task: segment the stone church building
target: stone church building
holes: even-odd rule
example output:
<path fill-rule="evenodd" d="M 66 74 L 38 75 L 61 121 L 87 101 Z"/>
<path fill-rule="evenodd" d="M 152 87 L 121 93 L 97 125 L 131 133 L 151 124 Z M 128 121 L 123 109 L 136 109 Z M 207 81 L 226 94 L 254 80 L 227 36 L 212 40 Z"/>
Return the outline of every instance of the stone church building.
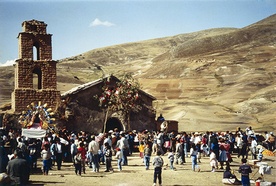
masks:
<path fill-rule="evenodd" d="M 61 96 L 63 100 L 69 100 L 66 106 L 65 110 L 66 116 L 68 119 L 67 123 L 67 127 L 72 130 L 78 130 L 89 131 L 92 127 L 94 132 L 102 132 L 104 128 L 104 124 L 106 125 L 105 131 L 114 130 L 116 127 L 119 131 L 136 130 L 145 130 L 143 129 L 156 130 L 155 111 L 152 106 L 152 102 L 156 99 L 154 97 L 139 89 L 139 100 L 138 104 L 143 108 L 137 113 L 130 113 L 130 130 L 128 127 L 125 114 L 121 112 L 106 112 L 106 110 L 101 110 L 99 106 L 99 101 L 92 96 L 99 95 L 103 92 L 102 88 L 107 78 L 109 79 L 109 87 L 115 86 L 116 82 L 121 81 L 114 76 L 109 76 L 102 79 L 97 80 L 81 85 L 70 90 L 62 94 Z"/>
<path fill-rule="evenodd" d="M 93 99 L 94 96 L 101 93 L 104 79 L 98 80 L 81 85 L 70 90 L 61 95 L 57 88 L 57 78 L 56 61 L 52 60 L 52 35 L 47 33 L 46 29 L 47 25 L 43 21 L 31 20 L 22 22 L 23 32 L 19 33 L 18 37 L 19 45 L 19 59 L 16 60 L 15 69 L 15 86 L 12 95 L 12 101 L 11 108 L 15 114 L 19 115 L 22 112 L 26 111 L 28 106 L 32 103 L 36 103 L 40 102 L 47 105 L 54 110 L 59 107 L 57 111 L 61 116 L 64 112 L 65 119 L 57 119 L 56 124 L 59 126 L 66 126 L 68 130 L 81 131 L 85 131 L 98 133 L 103 131 L 104 127 L 108 131 L 117 128 L 120 130 L 141 130 L 145 129 L 152 130 L 156 129 L 155 118 L 155 111 L 152 106 L 152 102 L 156 99 L 154 97 L 139 89 L 139 104 L 143 108 L 137 113 L 130 113 L 130 129 L 124 118 L 124 113 L 116 112 L 112 112 L 106 113 L 106 111 L 101 109 L 97 100 Z M 106 77 L 110 79 L 111 84 L 121 81 L 114 76 Z"/>

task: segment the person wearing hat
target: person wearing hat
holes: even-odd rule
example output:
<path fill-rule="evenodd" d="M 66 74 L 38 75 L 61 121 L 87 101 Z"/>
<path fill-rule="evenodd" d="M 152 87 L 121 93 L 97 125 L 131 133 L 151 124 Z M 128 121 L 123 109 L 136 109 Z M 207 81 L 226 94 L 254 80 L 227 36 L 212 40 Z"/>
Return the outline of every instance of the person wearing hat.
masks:
<path fill-rule="evenodd" d="M 28 184 L 30 173 L 30 169 L 28 164 L 26 160 L 23 157 L 23 153 L 20 149 L 16 149 L 13 154 L 15 158 L 9 161 L 7 167 L 7 173 L 9 176 L 12 182 L 12 184 L 17 185 L 23 186 Z"/>

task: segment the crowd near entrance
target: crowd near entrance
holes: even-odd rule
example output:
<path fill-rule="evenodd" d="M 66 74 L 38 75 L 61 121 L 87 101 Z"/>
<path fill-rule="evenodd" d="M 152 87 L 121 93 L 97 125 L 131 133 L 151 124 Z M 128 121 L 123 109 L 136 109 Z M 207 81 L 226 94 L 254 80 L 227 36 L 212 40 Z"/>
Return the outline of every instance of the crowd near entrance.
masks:
<path fill-rule="evenodd" d="M 50 171 L 58 171 L 61 173 L 65 170 L 64 163 L 71 163 L 74 167 L 74 173 L 78 176 L 85 174 L 104 172 L 117 172 L 126 171 L 131 163 L 128 158 L 135 156 L 141 158 L 141 166 L 145 167 L 144 171 L 153 170 L 152 175 L 154 184 L 162 185 L 162 171 L 167 169 L 174 171 L 179 168 L 178 172 L 183 171 L 201 172 L 204 163 L 208 162 L 204 172 L 212 174 L 222 172 L 221 179 L 223 183 L 228 183 L 248 185 L 249 182 L 255 182 L 250 175 L 254 173 L 254 168 L 258 166 L 262 176 L 271 172 L 272 164 L 275 164 L 275 160 L 271 159 L 270 162 L 265 162 L 268 156 L 275 156 L 275 137 L 273 132 L 256 133 L 250 126 L 243 130 L 239 128 L 234 132 L 227 131 L 223 132 L 208 131 L 204 132 L 152 131 L 146 129 L 141 131 L 124 131 L 121 122 L 116 118 L 110 118 L 107 122 L 107 132 L 101 133 L 94 133 L 82 131 L 70 131 L 63 127 L 56 132 L 48 130 L 44 137 L 34 138 L 29 138 L 23 134 L 20 130 L 12 129 L 1 131 L 0 146 L 0 168 L 1 182 L 7 185 L 13 184 L 22 185 L 27 185 L 29 182 L 30 175 L 40 173 L 47 176 Z M 242 177 L 230 174 L 232 169 L 237 169 L 237 160 L 241 167 L 238 170 Z M 169 163 L 164 167 L 164 160 Z M 152 182 L 145 179 L 145 183 Z M 210 162 L 205 160 L 210 158 Z M 233 164 L 235 158 L 236 165 Z M 263 181 L 263 177 L 258 181 Z M 134 154 L 139 150 L 138 154 Z"/>

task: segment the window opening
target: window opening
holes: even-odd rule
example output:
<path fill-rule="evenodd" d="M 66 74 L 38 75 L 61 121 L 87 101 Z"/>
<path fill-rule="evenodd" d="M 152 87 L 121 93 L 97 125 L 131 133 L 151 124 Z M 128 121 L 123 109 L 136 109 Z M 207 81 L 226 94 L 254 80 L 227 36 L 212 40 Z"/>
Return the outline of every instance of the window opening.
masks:
<path fill-rule="evenodd" d="M 33 60 L 40 60 L 39 47 L 38 43 L 35 43 L 33 46 Z"/>
<path fill-rule="evenodd" d="M 40 68 L 35 68 L 33 71 L 33 88 L 36 89 L 42 89 L 42 73 Z"/>

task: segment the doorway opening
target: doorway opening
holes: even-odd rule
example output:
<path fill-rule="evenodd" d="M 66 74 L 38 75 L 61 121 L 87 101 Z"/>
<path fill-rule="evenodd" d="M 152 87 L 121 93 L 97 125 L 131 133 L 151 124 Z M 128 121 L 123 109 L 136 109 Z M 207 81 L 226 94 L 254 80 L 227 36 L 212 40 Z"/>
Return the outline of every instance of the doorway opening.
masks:
<path fill-rule="evenodd" d="M 119 120 L 119 119 L 112 117 L 108 119 L 106 123 L 106 131 L 103 132 L 107 132 L 111 130 L 115 131 L 114 130 L 116 127 L 119 131 L 123 131 L 124 130 L 123 126 Z"/>

